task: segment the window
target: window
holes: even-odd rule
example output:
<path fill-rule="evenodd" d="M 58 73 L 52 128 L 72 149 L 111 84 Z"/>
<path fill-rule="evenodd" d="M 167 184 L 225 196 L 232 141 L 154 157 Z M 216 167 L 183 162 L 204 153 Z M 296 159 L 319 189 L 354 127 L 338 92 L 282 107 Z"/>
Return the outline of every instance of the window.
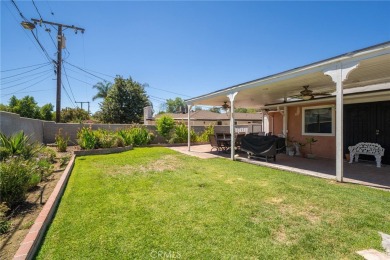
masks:
<path fill-rule="evenodd" d="M 334 136 L 334 110 L 333 106 L 323 106 L 319 107 L 309 107 L 303 108 L 302 119 L 302 135 L 311 135 Z"/>

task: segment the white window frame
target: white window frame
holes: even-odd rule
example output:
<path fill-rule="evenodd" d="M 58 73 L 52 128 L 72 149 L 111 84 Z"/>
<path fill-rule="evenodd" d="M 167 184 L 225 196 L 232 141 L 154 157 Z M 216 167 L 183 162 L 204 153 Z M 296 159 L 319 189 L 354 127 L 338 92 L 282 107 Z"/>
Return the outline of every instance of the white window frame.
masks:
<path fill-rule="evenodd" d="M 323 106 L 318 106 L 302 107 L 302 135 L 305 136 L 335 136 L 335 106 L 333 105 L 321 105 Z M 330 108 L 332 109 L 331 114 L 332 125 L 332 129 L 331 133 L 306 133 L 305 130 L 305 111 L 308 110 L 317 109 L 321 109 L 324 108 Z"/>

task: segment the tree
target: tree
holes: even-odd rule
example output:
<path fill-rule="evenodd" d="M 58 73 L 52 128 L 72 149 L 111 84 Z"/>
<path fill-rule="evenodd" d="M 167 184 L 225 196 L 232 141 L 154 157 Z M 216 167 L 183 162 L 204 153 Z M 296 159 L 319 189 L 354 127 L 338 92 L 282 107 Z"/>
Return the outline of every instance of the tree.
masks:
<path fill-rule="evenodd" d="M 37 103 L 33 97 L 31 96 L 26 96 L 22 99 L 18 99 L 14 96 L 12 96 L 10 100 L 9 107 L 11 112 L 19 114 L 22 117 L 33 118 L 40 119 L 39 107 L 38 107 Z"/>
<path fill-rule="evenodd" d="M 256 109 L 252 108 L 235 108 L 234 112 L 237 113 L 256 113 L 257 111 Z"/>
<path fill-rule="evenodd" d="M 167 142 L 170 138 L 173 132 L 175 126 L 175 122 L 173 118 L 170 116 L 166 115 L 162 115 L 161 117 L 156 120 L 156 124 L 157 132 L 166 139 Z"/>
<path fill-rule="evenodd" d="M 213 107 L 208 110 L 215 113 L 221 113 L 221 108 L 219 107 Z"/>
<path fill-rule="evenodd" d="M 168 113 L 182 113 L 184 112 L 186 107 L 186 102 L 185 104 L 184 100 L 179 97 L 174 98 L 176 99 L 167 99 L 165 105 L 164 103 L 165 108 L 164 110 Z"/>
<path fill-rule="evenodd" d="M 92 87 L 95 88 L 99 91 L 98 92 L 92 99 L 93 101 L 99 98 L 105 99 L 107 96 L 108 92 L 112 86 L 112 83 L 108 82 L 99 82 Z"/>
<path fill-rule="evenodd" d="M 125 79 L 120 76 L 115 77 L 115 82 L 109 90 L 107 96 L 100 105 L 101 109 L 101 118 L 103 122 L 108 123 L 141 123 L 143 116 L 143 109 L 151 104 L 144 88 L 144 85 L 132 80 L 132 78 Z"/>
<path fill-rule="evenodd" d="M 62 123 L 75 122 L 79 122 L 90 119 L 89 118 L 89 115 L 87 111 L 83 109 L 76 107 L 78 108 L 71 108 L 67 107 L 61 110 L 61 121 Z"/>
<path fill-rule="evenodd" d="M 49 121 L 53 120 L 53 108 L 54 108 L 52 104 L 50 103 L 48 104 L 46 104 L 40 108 L 40 113 L 41 119 Z"/>
<path fill-rule="evenodd" d="M 49 103 L 50 104 L 45 104 L 41 109 L 35 100 L 33 96 L 26 96 L 21 99 L 17 99 L 16 96 L 12 96 L 9 101 L 9 106 L 0 104 L 0 110 L 14 113 L 18 114 L 23 117 L 48 120 L 53 120 L 52 112 L 53 110 L 53 105 Z"/>

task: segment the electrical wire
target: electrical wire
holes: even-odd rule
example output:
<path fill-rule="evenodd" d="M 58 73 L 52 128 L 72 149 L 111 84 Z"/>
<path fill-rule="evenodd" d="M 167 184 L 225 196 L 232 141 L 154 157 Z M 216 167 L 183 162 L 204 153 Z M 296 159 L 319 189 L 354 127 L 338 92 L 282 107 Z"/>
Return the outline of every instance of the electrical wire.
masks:
<path fill-rule="evenodd" d="M 46 91 L 53 90 L 52 88 L 50 89 L 43 89 L 32 91 L 18 92 L 17 94 L 29 93 L 40 92 Z"/>
<path fill-rule="evenodd" d="M 40 50 L 38 47 L 36 43 L 30 36 L 26 31 L 26 30 L 21 27 L 17 27 L 21 29 L 26 36 L 32 43 L 34 46 L 38 51 L 40 53 L 43 55 L 44 55 Z M 14 14 L 10 9 L 8 6 L 9 5 L 5 5 L 12 16 L 17 24 L 19 24 L 19 22 L 16 18 Z M 46 55 L 45 58 L 47 58 Z M 52 62 L 51 60 L 50 63 Z"/>
<path fill-rule="evenodd" d="M 6 85 L 12 83 L 14 83 L 27 78 L 38 75 L 42 74 L 48 71 L 51 71 L 52 69 L 48 70 L 47 70 L 35 73 L 35 74 L 28 75 L 12 80 L 5 82 L 1 80 L 0 83 L 1 81 L 1 85 Z"/>
<path fill-rule="evenodd" d="M 81 68 L 66 61 L 65 61 L 66 63 L 82 71 L 84 71 L 84 72 L 93 76 L 104 81 L 108 81 L 107 80 L 103 78 L 93 74 L 94 73 L 91 73 Z"/>
<path fill-rule="evenodd" d="M 0 89 L 2 91 L 6 89 L 12 88 L 26 83 L 29 82 L 30 82 L 43 76 L 47 75 L 47 73 L 43 75 L 41 75 L 32 79 L 30 79 L 26 81 L 10 86 L 6 87 Z M 47 72 L 52 70 L 47 70 L 45 71 L 44 71 L 40 73 L 37 74 L 42 74 L 43 72 Z"/>
<path fill-rule="evenodd" d="M 42 68 L 48 65 L 48 64 L 41 66 L 37 68 L 24 72 L 9 76 L 2 78 L 0 79 L 3 80 L 9 78 L 15 77 L 21 75 L 22 75 L 29 72 L 34 71 L 38 69 Z"/>
<path fill-rule="evenodd" d="M 49 76 L 43 79 L 28 86 L 19 90 L 15 91 L 15 92 L 2 95 L 0 96 L 7 96 L 17 94 L 23 90 L 27 89 L 36 85 L 51 77 L 53 75 L 49 75 Z"/>
<path fill-rule="evenodd" d="M 66 77 L 70 91 L 73 97 L 73 100 L 76 101 L 76 99 L 72 90 L 68 77 L 64 63 L 62 63 L 62 67 L 64 71 L 64 73 Z"/>
<path fill-rule="evenodd" d="M 51 30 L 47 28 L 46 24 L 43 24 L 46 30 L 44 31 L 48 32 L 49 35 L 51 39 L 53 44 L 54 44 L 55 48 L 58 46 L 56 44 L 50 33 L 51 31 Z M 35 0 L 32 0 L 32 2 L 41 20 L 42 22 L 43 20 L 42 15 L 40 13 L 34 1 Z M 41 26 L 41 23 L 40 24 Z"/>
<path fill-rule="evenodd" d="M 42 65 L 47 65 L 51 63 L 47 62 L 44 62 L 46 63 L 37 64 L 23 67 L 11 69 L 5 70 L 0 71 L 1 72 L 3 73 L 6 72 L 17 70 L 28 68 Z"/>
<path fill-rule="evenodd" d="M 47 59 L 51 62 L 54 60 L 52 59 L 51 59 L 45 48 L 43 46 L 37 37 L 31 29 L 31 32 L 34 38 L 40 47 L 41 49 L 44 53 Z M 14 0 L 11 0 L 15 7 L 19 13 L 19 14 L 22 18 L 23 19 L 27 22 L 28 22 L 28 21 L 22 13 Z"/>
<path fill-rule="evenodd" d="M 76 108 L 77 107 L 70 97 L 69 94 L 66 89 L 63 83 L 61 81 L 62 88 L 64 89 L 65 93 L 72 105 Z"/>

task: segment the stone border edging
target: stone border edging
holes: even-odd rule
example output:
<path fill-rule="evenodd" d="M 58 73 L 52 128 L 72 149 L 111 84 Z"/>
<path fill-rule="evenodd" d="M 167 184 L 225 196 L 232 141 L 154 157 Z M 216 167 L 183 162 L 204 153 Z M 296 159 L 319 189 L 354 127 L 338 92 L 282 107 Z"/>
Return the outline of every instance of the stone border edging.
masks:
<path fill-rule="evenodd" d="M 26 235 L 19 248 L 12 259 L 32 259 L 40 245 L 40 241 L 41 241 L 48 227 L 52 220 L 54 214 L 61 198 L 63 194 L 67 183 L 71 173 L 74 166 L 75 160 L 76 155 L 73 155 L 65 170 L 50 196 L 35 221 L 33 225 L 29 230 L 28 234 Z"/>
<path fill-rule="evenodd" d="M 110 148 L 97 149 L 85 150 L 74 151 L 74 155 L 76 156 L 95 155 L 100 155 L 107 154 L 118 153 L 131 150 L 133 149 L 133 146 L 129 145 L 131 146 L 120 147 Z"/>

